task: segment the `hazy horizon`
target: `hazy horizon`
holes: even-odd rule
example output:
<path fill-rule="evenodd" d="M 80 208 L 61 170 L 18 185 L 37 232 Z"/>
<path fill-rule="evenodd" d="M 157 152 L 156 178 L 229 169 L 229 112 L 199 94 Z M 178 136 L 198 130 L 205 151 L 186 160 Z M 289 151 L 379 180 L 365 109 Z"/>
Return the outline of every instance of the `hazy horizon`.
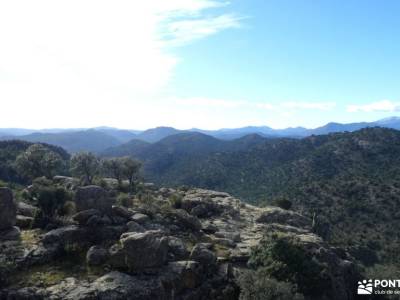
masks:
<path fill-rule="evenodd" d="M 141 129 L 135 128 L 123 128 L 108 126 L 100 125 L 102 126 L 86 127 L 67 127 L 59 128 L 55 127 L 41 128 L 14 127 L 0 127 L 0 129 L 7 130 L 14 129 L 18 130 L 49 131 L 56 131 L 61 130 L 59 131 L 67 130 L 65 131 L 72 130 L 77 131 L 81 130 L 102 129 L 112 129 L 134 131 L 140 131 L 140 132 L 151 129 L 160 128 L 172 128 L 180 130 L 194 130 L 215 131 L 222 130 L 237 129 L 249 127 L 266 127 L 270 128 L 274 130 L 279 130 L 293 128 L 297 128 L 314 129 L 325 126 L 330 123 L 338 123 L 338 122 L 329 121 L 318 126 L 314 127 L 293 126 L 289 127 L 277 128 L 267 125 L 259 125 L 257 126 L 249 124 L 250 125 L 239 127 L 224 127 L 212 129 L 207 129 L 194 127 L 186 128 L 179 128 L 171 126 L 159 125 L 154 127 Z M 372 121 L 372 122 L 376 122 L 388 119 L 400 118 L 396 116 L 389 116 L 389 117 Z M 354 123 L 359 123 L 357 122 L 352 122 L 348 123 L 339 123 L 344 125 Z M 370 123 L 371 122 L 361 121 L 362 122 Z"/>

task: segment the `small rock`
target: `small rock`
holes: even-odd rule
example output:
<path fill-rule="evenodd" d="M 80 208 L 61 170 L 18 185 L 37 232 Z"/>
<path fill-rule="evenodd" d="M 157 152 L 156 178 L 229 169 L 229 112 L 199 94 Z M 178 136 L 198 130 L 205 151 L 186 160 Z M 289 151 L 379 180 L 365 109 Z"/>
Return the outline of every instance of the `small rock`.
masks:
<path fill-rule="evenodd" d="M 103 264 L 107 259 L 108 259 L 109 255 L 108 251 L 102 247 L 98 246 L 92 246 L 88 251 L 86 257 L 86 261 L 89 266 L 95 266 Z"/>
<path fill-rule="evenodd" d="M 32 224 L 33 224 L 34 218 L 21 215 L 17 215 L 16 220 L 16 225 L 21 228 L 23 229 L 27 229 L 31 228 Z"/>
<path fill-rule="evenodd" d="M 126 224 L 128 228 L 128 232 L 143 232 L 145 231 L 144 227 L 134 221 L 131 221 Z"/>
<path fill-rule="evenodd" d="M 89 227 L 95 227 L 100 225 L 104 225 L 102 223 L 102 219 L 101 217 L 97 215 L 92 215 L 94 216 L 91 216 L 88 220 L 86 224 Z"/>
<path fill-rule="evenodd" d="M 200 204 L 191 209 L 190 213 L 195 216 L 201 218 L 207 216 L 208 211 L 206 206 L 204 204 Z"/>
<path fill-rule="evenodd" d="M 215 235 L 216 237 L 229 239 L 235 242 L 240 242 L 241 240 L 240 233 L 236 232 L 232 232 L 220 231 L 221 232 L 216 232 Z"/>
<path fill-rule="evenodd" d="M 168 217 L 175 219 L 176 223 L 177 226 L 189 229 L 195 231 L 200 231 L 202 227 L 201 223 L 198 218 L 187 213 L 184 209 L 178 209 L 168 213 Z"/>
<path fill-rule="evenodd" d="M 112 207 L 112 211 L 114 215 L 127 219 L 131 218 L 133 214 L 133 213 L 126 208 L 125 208 L 121 206 L 117 206 L 113 205 Z"/>
<path fill-rule="evenodd" d="M 190 255 L 190 259 L 193 260 L 197 261 L 203 264 L 204 265 L 215 265 L 217 260 L 215 255 L 212 251 L 208 249 L 207 245 L 202 244 L 200 243 L 195 246 L 192 250 Z"/>
<path fill-rule="evenodd" d="M 148 222 L 150 219 L 147 215 L 140 213 L 135 213 L 131 218 L 131 220 L 136 222 L 140 224 L 144 224 Z"/>
<path fill-rule="evenodd" d="M 189 256 L 189 252 L 186 247 L 183 241 L 180 239 L 172 236 L 168 238 L 168 242 L 169 250 L 174 256 L 175 260 L 181 260 L 185 259 Z"/>
<path fill-rule="evenodd" d="M 17 212 L 18 214 L 23 216 L 30 217 L 34 218 L 39 210 L 37 207 L 31 205 L 21 201 L 17 203 Z"/>
<path fill-rule="evenodd" d="M 203 225 L 203 229 L 202 229 L 205 233 L 209 234 L 213 234 L 217 232 L 218 231 L 218 227 L 213 224 L 209 223 L 205 223 L 207 224 Z"/>
<path fill-rule="evenodd" d="M 77 221 L 80 225 L 86 225 L 89 219 L 93 216 L 100 216 L 101 214 L 101 212 L 99 210 L 95 209 L 87 209 L 89 210 L 84 210 L 79 212 L 72 216 L 73 220 Z"/>

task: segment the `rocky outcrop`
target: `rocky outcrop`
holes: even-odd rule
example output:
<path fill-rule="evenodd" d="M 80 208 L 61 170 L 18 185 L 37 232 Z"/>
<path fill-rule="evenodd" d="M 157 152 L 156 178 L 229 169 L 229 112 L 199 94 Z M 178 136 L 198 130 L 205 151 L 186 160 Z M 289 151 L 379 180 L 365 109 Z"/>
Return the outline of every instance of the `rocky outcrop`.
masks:
<path fill-rule="evenodd" d="M 261 208 L 243 203 L 228 194 L 200 189 L 177 191 L 173 189 L 162 189 L 154 192 L 155 198 L 154 203 L 135 202 L 133 208 L 116 207 L 106 191 L 99 187 L 91 186 L 77 189 L 76 202 L 79 211 L 73 216 L 74 225 L 65 226 L 43 233 L 33 249 L 22 245 L 18 258 L 23 262 L 21 270 L 33 264 L 41 265 L 53 263 L 54 258 L 71 259 L 66 255 L 71 248 L 76 259 L 83 256 L 80 262 L 81 273 L 65 276 L 56 284 L 16 287 L 0 290 L 0 299 L 142 299 L 189 300 L 193 299 L 234 300 L 239 298 L 238 277 L 244 270 L 248 270 L 247 264 L 253 250 L 267 234 L 275 233 L 296 237 L 298 244 L 312 260 L 326 266 L 327 276 L 331 284 L 323 296 L 330 300 L 353 300 L 352 283 L 357 274 L 349 255 L 329 246 L 322 238 L 311 232 L 311 221 L 303 216 L 294 212 L 274 207 Z M 182 203 L 179 210 L 171 207 L 169 198 L 178 193 Z M 86 267 L 101 273 L 89 276 Z"/>
<path fill-rule="evenodd" d="M 294 227 L 311 229 L 311 220 L 295 212 L 287 210 L 277 207 L 269 207 L 264 209 L 266 210 L 256 219 L 256 222 L 266 224 L 276 224 L 289 225 Z"/>
<path fill-rule="evenodd" d="M 103 300 L 107 300 L 111 299 L 116 300 L 164 300 L 164 290 L 160 280 L 157 279 L 147 278 L 140 279 L 120 272 L 111 272 L 99 278 L 92 283 L 85 281 L 79 281 L 73 278 L 69 278 L 57 285 L 49 288 L 45 292 L 47 295 L 48 299 L 81 300 L 89 300 L 94 299 Z"/>

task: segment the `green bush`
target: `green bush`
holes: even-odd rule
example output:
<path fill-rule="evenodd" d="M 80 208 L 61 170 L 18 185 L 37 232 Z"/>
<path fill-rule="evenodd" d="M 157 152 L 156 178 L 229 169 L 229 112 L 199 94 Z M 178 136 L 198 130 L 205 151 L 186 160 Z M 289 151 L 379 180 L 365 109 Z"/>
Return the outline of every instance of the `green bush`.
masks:
<path fill-rule="evenodd" d="M 287 210 L 291 209 L 292 205 L 292 202 L 286 198 L 278 198 L 273 201 L 273 204 L 283 209 Z"/>
<path fill-rule="evenodd" d="M 168 200 L 171 206 L 172 207 L 176 209 L 180 209 L 182 205 L 182 196 L 179 194 L 174 194 L 170 196 Z"/>
<path fill-rule="evenodd" d="M 299 291 L 305 295 L 319 295 L 326 291 L 330 286 L 330 280 L 327 274 L 326 267 L 320 263 L 301 245 L 296 237 L 286 234 L 271 234 L 266 236 L 258 246 L 253 249 L 248 265 L 254 268 L 262 268 L 267 275 L 281 281 L 289 281 L 298 286 Z"/>
<path fill-rule="evenodd" d="M 116 201 L 117 205 L 123 206 L 128 208 L 133 206 L 133 200 L 128 194 L 124 193 L 120 193 L 117 197 Z"/>
<path fill-rule="evenodd" d="M 29 196 L 30 200 L 40 208 L 40 212 L 35 218 L 35 224 L 40 227 L 44 227 L 53 220 L 56 215 L 63 215 L 66 202 L 72 199 L 72 195 L 64 187 L 60 186 L 54 185 L 52 181 L 45 178 L 39 178 L 34 180 Z"/>
<path fill-rule="evenodd" d="M 304 299 L 303 295 L 299 294 L 296 290 L 296 286 L 290 283 L 286 282 L 278 281 L 274 279 L 269 277 L 268 273 L 262 268 L 258 270 L 246 272 L 239 277 L 239 283 L 241 291 L 239 300 L 300 300 Z"/>

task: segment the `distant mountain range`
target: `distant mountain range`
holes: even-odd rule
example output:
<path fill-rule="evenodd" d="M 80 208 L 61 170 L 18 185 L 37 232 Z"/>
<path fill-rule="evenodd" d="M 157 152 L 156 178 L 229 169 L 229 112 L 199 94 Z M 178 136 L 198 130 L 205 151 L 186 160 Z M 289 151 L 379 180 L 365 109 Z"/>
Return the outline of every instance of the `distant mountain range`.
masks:
<path fill-rule="evenodd" d="M 300 127 L 281 129 L 274 129 L 267 126 L 263 126 L 257 127 L 253 126 L 229 129 L 209 130 L 204 130 L 195 128 L 187 130 L 180 130 L 170 127 L 160 127 L 149 129 L 144 131 L 134 130 L 126 130 L 108 127 L 98 127 L 89 129 L 85 128 L 71 129 L 49 129 L 37 130 L 17 128 L 8 128 L 0 129 L 0 140 L 9 140 L 16 139 L 34 142 L 48 143 L 62 147 L 72 153 L 80 151 L 91 151 L 97 153 L 101 153 L 110 148 L 121 147 L 120 150 L 113 149 L 112 151 L 120 151 L 125 152 L 133 144 L 140 144 L 140 141 L 146 143 L 156 143 L 168 137 L 178 134 L 192 132 L 204 134 L 220 140 L 232 140 L 240 138 L 250 134 L 256 134 L 262 137 L 269 138 L 289 137 L 292 138 L 301 138 L 313 135 L 318 135 L 339 132 L 352 132 L 363 128 L 372 127 L 382 127 L 400 130 L 400 117 L 392 117 L 372 122 L 365 122 L 344 124 L 338 123 L 329 123 L 321 127 L 310 129 Z"/>

